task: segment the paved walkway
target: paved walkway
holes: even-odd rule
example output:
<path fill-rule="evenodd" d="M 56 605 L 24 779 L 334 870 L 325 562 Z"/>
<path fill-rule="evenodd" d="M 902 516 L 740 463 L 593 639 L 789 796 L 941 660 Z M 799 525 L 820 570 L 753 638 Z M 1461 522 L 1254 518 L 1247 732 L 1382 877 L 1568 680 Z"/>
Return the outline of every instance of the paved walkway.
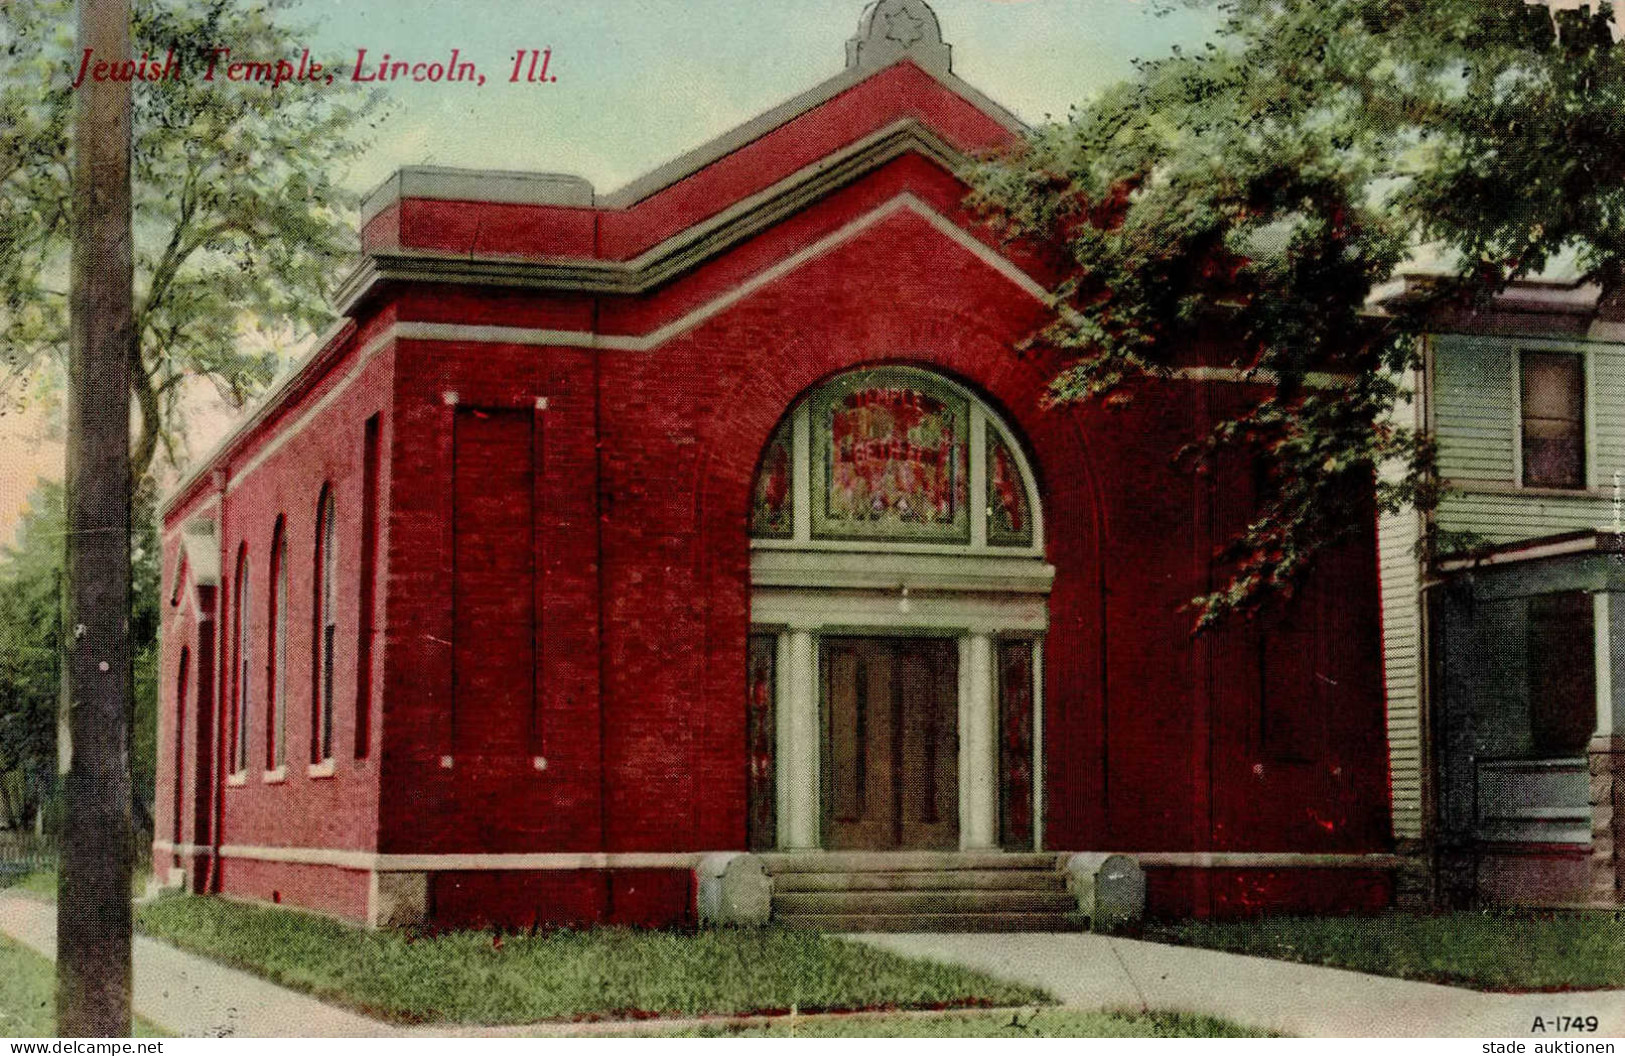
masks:
<path fill-rule="evenodd" d="M 137 1013 L 173 1034 L 197 1037 L 338 1037 L 397 1036 L 401 1030 L 352 1012 L 342 1010 L 253 976 L 142 936 L 135 937 L 134 1007 Z M 55 904 L 0 890 L 0 932 L 54 960 L 56 935 Z"/>
<path fill-rule="evenodd" d="M 954 963 L 1044 988 L 1065 1004 L 1100 1009 L 1141 1009 L 1205 1013 L 1257 1028 L 1298 1036 L 1367 1036 L 1528 1037 L 1536 1016 L 1596 1015 L 1602 1023 L 1598 1036 L 1625 1036 L 1625 990 L 1558 994 L 1494 994 L 1246 956 L 1086 934 L 942 935 L 857 935 L 860 940 L 897 953 Z M 1549 1026 L 1541 1038 L 1550 1039 L 1554 1028 Z"/>
<path fill-rule="evenodd" d="M 1249 1026 L 1299 1036 L 1527 1036 L 1536 1016 L 1595 1015 L 1601 1020 L 1600 1036 L 1625 1036 L 1625 991 L 1499 995 L 1210 951 L 1082 934 L 946 935 L 854 935 L 858 940 L 905 955 L 950 962 L 1044 988 L 1064 1004 L 1093 1009 L 1161 1010 L 1206 1013 Z M 406 1036 L 527 1036 L 639 1033 L 717 1020 L 537 1024 L 520 1027 L 400 1027 L 350 1012 L 140 935 L 135 939 L 135 1008 L 139 1015 L 181 1036 L 303 1037 Z M 55 906 L 26 896 L 0 891 L 0 931 L 50 958 L 55 952 Z"/>

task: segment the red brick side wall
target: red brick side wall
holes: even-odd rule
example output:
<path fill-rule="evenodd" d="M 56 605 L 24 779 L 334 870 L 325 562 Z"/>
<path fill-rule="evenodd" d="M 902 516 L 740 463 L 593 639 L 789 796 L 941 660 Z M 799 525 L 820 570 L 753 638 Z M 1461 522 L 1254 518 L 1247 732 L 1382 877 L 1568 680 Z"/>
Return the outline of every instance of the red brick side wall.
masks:
<path fill-rule="evenodd" d="M 317 847 L 370 850 L 376 847 L 379 769 L 376 748 L 359 760 L 355 752 L 363 431 L 368 416 L 379 414 L 384 448 L 390 443 L 389 398 L 393 368 L 391 350 L 379 348 L 359 374 L 309 422 L 297 423 L 351 375 L 369 333 L 364 330 L 337 359 L 323 380 L 282 414 L 278 424 L 223 467 L 236 484 L 217 507 L 204 506 L 218 486 L 199 491 L 165 518 L 165 598 L 173 595 L 181 526 L 196 512 L 218 522 L 223 583 L 215 593 L 221 617 L 210 631 L 220 639 L 211 643 L 190 615 L 177 622 L 166 604 L 160 707 L 159 841 L 168 841 L 173 830 L 172 811 L 176 672 L 183 647 L 192 659 L 187 717 L 184 842 L 213 843 L 210 821 L 218 808 L 218 842 L 227 845 Z M 313 630 L 317 505 L 324 482 L 334 487 L 337 521 L 337 624 L 332 778 L 307 775 L 312 756 Z M 236 644 L 233 625 L 236 555 L 245 542 L 248 553 L 253 690 L 247 780 L 241 787 L 219 787 L 217 809 L 207 788 L 199 788 L 191 767 L 200 719 L 220 728 L 201 731 L 203 745 L 222 754 L 214 773 L 227 771 Z M 265 782 L 271 531 L 279 515 L 285 518 L 288 546 L 287 632 L 283 695 L 287 711 L 287 780 L 279 784 Z M 269 863 L 220 869 L 217 887 L 238 894 L 235 878 L 267 874 Z M 371 701 L 374 745 L 379 734 L 382 695 L 376 681 Z M 382 576 L 376 590 L 381 620 L 386 618 L 390 587 Z M 389 507 L 390 472 L 385 458 L 379 485 L 381 506 Z M 380 523 L 380 550 L 388 553 L 389 529 L 386 519 Z M 365 886 L 358 904 L 351 898 L 342 905 L 365 912 Z M 213 670 L 198 670 L 212 652 Z M 306 877 L 321 869 L 301 866 Z"/>
<path fill-rule="evenodd" d="M 286 904 L 354 920 L 365 920 L 367 912 L 370 878 L 367 872 L 352 869 L 228 858 L 221 865 L 221 890 L 229 896 L 275 904 Z"/>

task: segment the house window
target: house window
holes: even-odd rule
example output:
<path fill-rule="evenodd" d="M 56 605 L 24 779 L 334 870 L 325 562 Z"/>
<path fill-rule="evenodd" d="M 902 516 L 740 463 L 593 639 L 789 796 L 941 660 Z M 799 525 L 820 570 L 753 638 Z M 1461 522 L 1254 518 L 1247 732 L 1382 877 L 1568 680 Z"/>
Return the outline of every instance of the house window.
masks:
<path fill-rule="evenodd" d="M 1596 726 L 1594 626 L 1593 602 L 1589 595 L 1580 591 L 1531 597 L 1528 601 L 1526 650 L 1531 751 L 1536 759 L 1583 755 Z"/>
<path fill-rule="evenodd" d="M 320 763 L 332 758 L 336 627 L 334 592 L 336 557 L 336 536 L 334 502 L 331 486 L 323 487 L 318 503 L 312 633 L 313 680 L 312 691 L 312 763 Z"/>
<path fill-rule="evenodd" d="M 251 687 L 250 668 L 251 662 L 249 578 L 246 546 L 239 550 L 235 579 L 235 600 L 233 614 L 233 624 L 236 640 L 236 662 L 233 674 L 233 737 L 232 768 L 235 773 L 246 772 L 248 765 L 248 734 L 251 718 Z"/>
<path fill-rule="evenodd" d="M 1579 489 L 1585 487 L 1584 412 L 1585 397 L 1582 357 L 1573 353 L 1523 352 L 1521 359 L 1521 393 L 1523 481 L 1524 486 Z"/>
<path fill-rule="evenodd" d="M 273 534 L 270 571 L 271 590 L 268 613 L 269 641 L 267 663 L 267 736 L 266 769 L 276 772 L 285 766 L 286 758 L 286 711 L 285 700 L 287 580 L 285 521 L 279 516 Z"/>
<path fill-rule="evenodd" d="M 882 367 L 848 372 L 831 379 L 794 407 L 765 446 L 750 497 L 749 525 L 752 538 L 770 546 L 779 541 L 822 548 L 865 548 L 873 544 L 922 544 L 945 548 L 1038 550 L 1041 546 L 1036 494 L 1027 463 L 1012 435 L 994 412 L 964 388 L 934 373 L 907 367 Z"/>

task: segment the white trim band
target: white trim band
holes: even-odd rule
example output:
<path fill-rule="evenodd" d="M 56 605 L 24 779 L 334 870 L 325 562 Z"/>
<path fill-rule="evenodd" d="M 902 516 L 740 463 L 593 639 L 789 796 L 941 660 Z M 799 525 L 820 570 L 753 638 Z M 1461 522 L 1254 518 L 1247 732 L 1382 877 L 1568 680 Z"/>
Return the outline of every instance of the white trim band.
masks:
<path fill-rule="evenodd" d="M 384 872 L 409 871 L 552 871 L 615 869 L 693 869 L 709 852 L 565 852 L 469 854 L 383 854 L 365 851 L 315 848 L 227 845 L 220 847 L 220 857 Z M 1222 852 L 1112 852 L 1133 858 L 1144 868 L 1210 868 L 1279 869 L 1315 868 L 1388 870 L 1412 864 L 1414 860 L 1401 855 L 1378 853 Z M 210 853 L 209 846 L 155 841 L 152 845 L 155 855 Z M 799 854 L 817 856 L 826 852 L 812 850 L 771 852 L 776 857 Z M 1059 863 L 1076 852 L 1044 852 L 1055 854 Z M 987 857 L 988 851 L 972 852 L 973 856 Z M 939 857 L 951 857 L 954 852 L 943 852 Z M 898 852 L 901 858 L 917 852 Z"/>

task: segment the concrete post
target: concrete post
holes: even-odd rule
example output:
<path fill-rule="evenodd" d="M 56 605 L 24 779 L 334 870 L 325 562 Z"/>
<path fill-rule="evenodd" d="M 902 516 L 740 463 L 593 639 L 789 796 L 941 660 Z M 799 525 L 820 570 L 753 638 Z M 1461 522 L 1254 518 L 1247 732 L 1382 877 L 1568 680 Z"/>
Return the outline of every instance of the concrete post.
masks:
<path fill-rule="evenodd" d="M 705 856 L 697 866 L 698 912 L 701 923 L 716 926 L 761 926 L 767 923 L 771 913 L 771 881 L 759 856 L 746 853 L 724 852 Z"/>

